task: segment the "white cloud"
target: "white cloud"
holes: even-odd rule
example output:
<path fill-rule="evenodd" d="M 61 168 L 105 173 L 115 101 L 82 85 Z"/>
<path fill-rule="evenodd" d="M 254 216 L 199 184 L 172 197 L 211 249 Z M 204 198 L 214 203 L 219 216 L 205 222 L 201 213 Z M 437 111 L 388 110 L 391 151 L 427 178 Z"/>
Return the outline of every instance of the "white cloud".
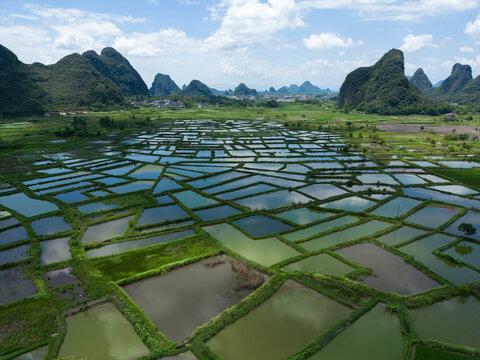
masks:
<path fill-rule="evenodd" d="M 201 51 L 201 42 L 188 37 L 185 32 L 170 28 L 168 29 L 160 29 L 159 31 L 152 33 L 135 33 L 128 35 L 121 35 L 116 38 L 113 45 L 117 50 L 127 55 L 133 56 L 152 57 L 168 54 L 190 54 Z"/>
<path fill-rule="evenodd" d="M 314 83 L 320 84 L 320 86 L 327 86 L 322 84 L 341 84 L 344 80 L 347 74 L 359 67 L 368 66 L 372 65 L 374 61 L 365 56 L 360 57 L 346 60 L 340 60 L 318 59 L 312 61 L 308 61 L 301 65 L 296 76 L 298 78 L 303 78 L 310 79 Z"/>
<path fill-rule="evenodd" d="M 480 67 L 480 56 L 476 56 L 475 58 L 470 59 L 456 56 L 454 59 L 455 61 L 455 63 L 467 64 L 471 66 L 473 68 Z"/>
<path fill-rule="evenodd" d="M 475 40 L 477 44 L 480 44 L 480 13 L 475 20 L 467 23 L 465 29 L 465 34 L 469 35 Z"/>
<path fill-rule="evenodd" d="M 346 38 L 342 38 L 337 35 L 333 33 L 323 33 L 319 34 L 313 34 L 308 37 L 303 39 L 304 46 L 310 49 L 320 50 L 333 48 L 338 47 L 350 47 L 356 45 L 356 44 L 350 37 Z M 362 44 L 364 42 L 360 41 L 357 44 Z"/>
<path fill-rule="evenodd" d="M 461 46 L 459 50 L 464 53 L 470 53 L 475 52 L 475 49 L 471 47 L 467 46 Z"/>
<path fill-rule="evenodd" d="M 213 20 L 221 20 L 221 27 L 205 41 L 206 47 L 210 49 L 232 49 L 245 48 L 254 43 L 263 42 L 268 41 L 275 32 L 284 29 L 292 29 L 304 25 L 300 12 L 295 0 L 267 0 L 267 2 L 263 2 L 259 0 L 223 0 L 217 5 L 209 9 Z"/>
<path fill-rule="evenodd" d="M 59 49 L 73 51 L 80 51 L 86 49 L 99 49 L 109 44 L 118 36 L 122 34 L 121 30 L 111 22 L 104 22 L 100 23 L 96 22 L 86 22 L 88 23 L 76 24 L 73 27 L 71 24 L 54 26 L 51 27 L 58 33 L 53 45 L 54 49 Z"/>
<path fill-rule="evenodd" d="M 299 2 L 299 7 L 303 9 L 344 9 L 356 11 L 360 17 L 373 20 L 388 20 L 411 21 L 418 20 L 426 16 L 430 16 L 474 9 L 480 6 L 480 0 L 412 0 L 408 1 L 396 0 L 304 0 Z"/>
<path fill-rule="evenodd" d="M 412 34 L 408 34 L 404 39 L 404 44 L 399 49 L 405 52 L 416 52 L 422 49 L 432 47 L 437 47 L 433 42 L 433 35 L 429 34 L 420 35 L 416 36 Z"/>

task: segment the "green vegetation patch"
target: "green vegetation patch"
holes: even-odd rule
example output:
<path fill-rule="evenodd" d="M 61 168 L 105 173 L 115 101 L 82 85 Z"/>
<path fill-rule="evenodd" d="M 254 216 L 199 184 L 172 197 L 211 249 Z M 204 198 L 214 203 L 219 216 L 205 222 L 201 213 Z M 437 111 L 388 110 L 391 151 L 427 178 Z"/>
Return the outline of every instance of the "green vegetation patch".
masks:
<path fill-rule="evenodd" d="M 101 258 L 93 260 L 96 267 L 112 280 L 116 281 L 153 269 L 175 262 L 187 259 L 217 253 L 219 249 L 212 240 L 205 238 L 199 238 L 197 237 L 178 242 L 167 244 L 154 248 L 149 247 L 144 249 L 124 253 L 117 256 Z"/>
<path fill-rule="evenodd" d="M 29 301 L 21 302 L 16 305 L 7 307 L 0 309 L 0 350 L 0 354 L 11 352 L 30 345 L 44 341 L 54 332 L 56 315 L 60 310 L 56 308 L 60 303 L 46 297 L 44 298 L 38 298 L 33 301 Z"/>
<path fill-rule="evenodd" d="M 461 354 L 427 347 L 423 346 L 417 346 L 415 349 L 415 356 L 414 360 L 470 360 L 475 358 Z"/>
<path fill-rule="evenodd" d="M 476 188 L 480 188 L 480 169 L 463 169 L 445 168 L 440 169 L 433 169 L 433 173 L 434 172 L 441 176 L 445 176 L 449 178 L 453 179 L 467 186 L 470 186 Z"/>

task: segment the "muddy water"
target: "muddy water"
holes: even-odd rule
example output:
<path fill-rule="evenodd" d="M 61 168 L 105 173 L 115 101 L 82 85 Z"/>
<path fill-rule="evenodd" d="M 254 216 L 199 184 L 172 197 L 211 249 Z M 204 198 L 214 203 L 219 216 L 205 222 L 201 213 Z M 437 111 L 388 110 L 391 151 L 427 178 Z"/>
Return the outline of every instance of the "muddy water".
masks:
<path fill-rule="evenodd" d="M 200 262 L 182 268 L 176 269 L 166 274 L 150 278 L 124 286 L 124 289 L 157 326 L 159 330 L 171 340 L 178 341 L 185 339 L 198 327 L 227 308 L 235 304 L 248 295 L 249 291 L 234 291 L 235 278 L 230 264 L 226 263 L 220 264 L 210 268 Z"/>

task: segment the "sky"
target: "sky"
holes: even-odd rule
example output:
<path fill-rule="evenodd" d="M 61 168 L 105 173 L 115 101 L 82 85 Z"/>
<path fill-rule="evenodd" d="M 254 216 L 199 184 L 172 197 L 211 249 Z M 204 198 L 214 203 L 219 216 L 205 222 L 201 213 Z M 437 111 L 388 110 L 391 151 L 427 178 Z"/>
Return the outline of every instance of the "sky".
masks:
<path fill-rule="evenodd" d="M 74 52 L 81 53 L 92 49 L 98 52 L 106 46 L 112 46 L 126 57 L 150 87 L 156 73 L 169 74 L 178 85 L 187 84 L 193 79 L 197 79 L 219 90 L 232 89 L 241 82 L 259 90 L 310 81 L 321 88 L 339 89 L 346 75 L 358 67 L 372 65 L 387 51 L 393 48 L 401 49 L 405 56 L 406 75 L 412 75 L 418 67 L 422 67 L 433 83 L 446 78 L 456 62 L 472 65 L 474 78 L 480 74 L 480 0 L 186 0 L 101 0 L 43 0 L 39 2 L 16 0 L 0 0 L 0 43 L 14 52 L 22 62 L 51 64 Z"/>

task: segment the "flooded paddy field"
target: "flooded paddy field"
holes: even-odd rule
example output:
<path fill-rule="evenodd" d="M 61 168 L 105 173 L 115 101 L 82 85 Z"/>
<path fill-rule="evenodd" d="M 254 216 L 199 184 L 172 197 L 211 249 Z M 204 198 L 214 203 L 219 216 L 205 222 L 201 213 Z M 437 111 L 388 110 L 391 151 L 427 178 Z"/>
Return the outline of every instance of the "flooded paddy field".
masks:
<path fill-rule="evenodd" d="M 424 352 L 453 352 L 469 358 L 480 358 L 480 290 L 480 194 L 478 190 L 431 172 L 439 168 L 470 169 L 479 165 L 467 158 L 457 161 L 444 156 L 437 159 L 409 152 L 383 153 L 381 158 L 350 148 L 340 135 L 322 130 L 295 130 L 278 123 L 261 121 L 176 120 L 163 122 L 159 129 L 117 131 L 98 139 L 77 138 L 64 142 L 49 142 L 47 150 L 14 153 L 12 166 L 23 170 L 0 173 L 0 359 L 54 359 L 71 356 L 95 359 L 346 359 L 416 359 Z"/>

